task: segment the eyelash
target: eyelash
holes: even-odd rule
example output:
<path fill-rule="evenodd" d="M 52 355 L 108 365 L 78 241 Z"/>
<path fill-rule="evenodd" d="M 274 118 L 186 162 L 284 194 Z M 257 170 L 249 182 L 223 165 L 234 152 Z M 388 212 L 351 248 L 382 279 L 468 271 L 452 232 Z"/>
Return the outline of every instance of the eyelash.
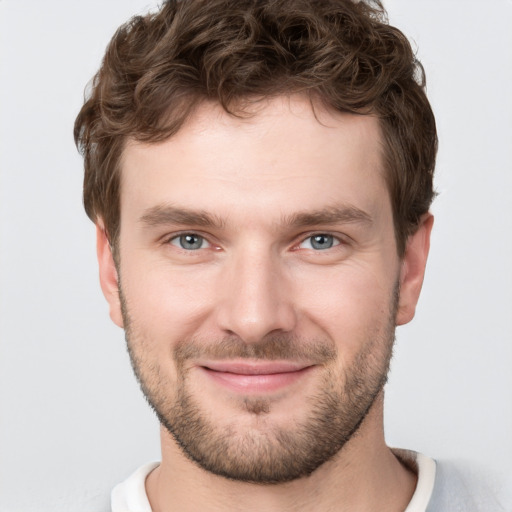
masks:
<path fill-rule="evenodd" d="M 342 244 L 342 242 L 339 237 L 329 233 L 316 233 L 308 236 L 302 239 L 302 241 L 298 244 L 299 246 L 309 241 L 312 249 L 316 249 L 315 252 L 320 252 L 329 250 Z M 330 239 L 332 245 L 324 248 L 314 247 L 315 244 L 319 244 L 321 243 L 319 239 L 323 239 L 327 238 Z"/>
<path fill-rule="evenodd" d="M 209 241 L 207 237 L 197 232 L 189 231 L 171 235 L 173 236 L 166 238 L 165 243 L 173 246 L 180 250 L 190 254 L 201 250 L 216 247 L 213 243 Z M 346 239 L 328 232 L 313 232 L 315 233 L 310 233 L 305 236 L 303 235 L 298 243 L 293 246 L 293 250 L 301 250 L 300 246 L 306 242 L 311 241 L 311 247 L 306 250 L 312 250 L 319 253 L 347 244 Z M 207 247 L 202 246 L 194 249 L 187 249 L 181 246 L 180 239 L 187 236 L 196 237 L 201 239 L 201 245 L 206 242 Z M 332 246 L 322 249 L 318 248 L 314 249 L 314 244 L 321 241 L 312 242 L 314 238 L 322 238 L 320 237 L 332 239 Z M 175 241 L 178 243 L 171 243 Z"/>
<path fill-rule="evenodd" d="M 165 243 L 174 246 L 178 249 L 188 253 L 192 253 L 200 250 L 201 249 L 209 248 L 214 245 L 208 241 L 207 237 L 201 234 L 196 232 L 191 231 L 189 232 L 183 232 L 176 234 L 174 234 L 170 237 L 165 240 Z M 179 242 L 182 237 L 188 237 L 186 236 L 195 237 L 201 239 L 201 241 L 206 243 L 210 247 L 200 247 L 196 249 L 187 249 L 171 242 L 175 241 Z"/>

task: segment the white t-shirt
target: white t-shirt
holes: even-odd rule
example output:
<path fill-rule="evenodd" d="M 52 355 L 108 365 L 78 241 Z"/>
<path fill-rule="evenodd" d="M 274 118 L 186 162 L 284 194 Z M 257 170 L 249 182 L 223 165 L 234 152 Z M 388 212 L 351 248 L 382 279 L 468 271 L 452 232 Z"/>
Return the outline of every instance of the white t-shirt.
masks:
<path fill-rule="evenodd" d="M 158 466 L 160 462 L 152 462 L 141 467 L 123 482 L 119 484 L 113 489 L 111 497 L 112 512 L 152 512 L 145 488 L 145 481 L 150 472 Z M 405 450 L 393 450 L 397 457 L 417 473 L 418 479 L 415 492 L 409 504 L 404 512 L 426 512 L 432 493 L 434 486 L 436 471 L 436 464 L 434 460 L 419 453 Z"/>

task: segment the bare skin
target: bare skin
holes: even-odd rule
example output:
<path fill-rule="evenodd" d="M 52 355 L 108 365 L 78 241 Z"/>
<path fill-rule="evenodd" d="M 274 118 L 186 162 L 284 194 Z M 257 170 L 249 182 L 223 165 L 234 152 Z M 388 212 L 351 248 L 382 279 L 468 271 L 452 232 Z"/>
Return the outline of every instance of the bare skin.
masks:
<path fill-rule="evenodd" d="M 355 373 L 364 384 L 369 410 L 355 435 L 333 456 L 309 475 L 274 484 L 248 483 L 207 471 L 188 458 L 166 427 L 161 429 L 162 463 L 147 479 L 146 487 L 151 506 L 157 512 L 260 510 L 273 511 L 404 511 L 415 489 L 416 477 L 403 466 L 385 444 L 383 429 L 383 391 L 377 386 L 388 369 L 394 327 L 412 320 L 421 288 L 429 246 L 432 217 L 427 214 L 408 241 L 404 258 L 397 255 L 391 206 L 382 172 L 379 123 L 373 117 L 333 113 L 318 107 L 314 113 L 305 97 L 278 98 L 260 105 L 253 118 L 241 119 L 228 116 L 218 105 L 204 104 L 173 138 L 153 146 L 129 142 L 123 155 L 119 276 L 100 221 L 98 225 L 98 253 L 101 283 L 114 323 L 126 329 L 139 374 L 152 404 L 171 426 L 180 407 L 177 390 L 182 388 L 213 438 L 226 441 L 225 467 L 231 470 L 238 457 L 265 466 L 269 461 L 242 448 L 267 443 L 261 453 L 272 453 L 271 461 L 284 455 L 274 436 L 283 431 L 303 449 L 296 425 L 307 425 L 315 411 L 311 404 L 325 393 L 326 384 L 335 383 L 331 396 L 350 417 L 350 375 Z M 307 355 L 313 340 L 333 353 L 326 360 L 284 358 L 276 362 L 218 356 L 219 342 L 227 337 L 255 350 L 269 339 L 297 340 Z M 190 345 L 195 349 L 178 365 L 176 353 Z M 267 368 L 275 363 L 282 369 L 272 374 Z M 201 453 L 201 445 L 191 447 L 191 453 Z M 125 305 L 121 307 L 119 278 Z M 394 289 L 401 290 L 396 305 Z"/>
<path fill-rule="evenodd" d="M 369 511 L 395 512 L 404 511 L 412 496 L 416 485 L 416 476 L 402 465 L 385 444 L 382 430 L 367 433 L 367 423 L 373 423 L 374 417 L 382 414 L 382 400 L 379 400 L 356 437 L 351 440 L 336 459 L 327 463 L 309 477 L 278 486 L 264 486 L 230 481 L 205 472 L 197 466 L 188 464 L 175 464 L 184 456 L 165 430 L 161 430 L 162 454 L 162 464 L 149 475 L 146 481 L 146 489 L 154 512 L 178 511 L 183 512 L 197 512 L 206 508 L 211 512 L 234 511 L 261 511 L 328 512 Z"/>

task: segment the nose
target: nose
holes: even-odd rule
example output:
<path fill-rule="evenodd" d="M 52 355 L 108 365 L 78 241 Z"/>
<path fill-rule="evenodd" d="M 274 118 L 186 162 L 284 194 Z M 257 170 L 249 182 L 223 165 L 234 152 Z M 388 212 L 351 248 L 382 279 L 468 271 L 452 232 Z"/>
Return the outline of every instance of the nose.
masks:
<path fill-rule="evenodd" d="M 278 255 L 274 255 L 269 251 L 247 250 L 240 254 L 234 255 L 222 276 L 220 306 L 217 312 L 218 327 L 226 334 L 235 335 L 247 343 L 257 343 L 270 334 L 289 332 L 293 331 L 297 321 L 293 298 L 289 280 L 286 276 Z"/>

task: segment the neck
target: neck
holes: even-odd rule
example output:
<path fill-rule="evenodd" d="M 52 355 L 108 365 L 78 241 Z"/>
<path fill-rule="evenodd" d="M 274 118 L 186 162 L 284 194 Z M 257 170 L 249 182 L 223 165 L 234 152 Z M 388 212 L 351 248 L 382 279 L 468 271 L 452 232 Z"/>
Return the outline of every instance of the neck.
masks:
<path fill-rule="evenodd" d="M 299 511 L 304 512 L 331 511 L 344 512 L 356 510 L 363 512 L 378 510 L 382 512 L 399 512 L 405 509 L 414 492 L 417 477 L 404 467 L 385 444 L 382 425 L 383 397 L 381 396 L 375 403 L 358 431 L 333 459 L 325 463 L 308 477 L 281 484 L 265 485 L 233 481 L 207 472 L 185 457 L 169 433 L 162 428 L 162 464 L 150 474 L 146 482 L 146 488 L 153 512 L 181 511 L 188 512 L 207 509 L 212 512 L 243 510 L 248 512 L 265 510 L 269 512 L 280 511 Z"/>

